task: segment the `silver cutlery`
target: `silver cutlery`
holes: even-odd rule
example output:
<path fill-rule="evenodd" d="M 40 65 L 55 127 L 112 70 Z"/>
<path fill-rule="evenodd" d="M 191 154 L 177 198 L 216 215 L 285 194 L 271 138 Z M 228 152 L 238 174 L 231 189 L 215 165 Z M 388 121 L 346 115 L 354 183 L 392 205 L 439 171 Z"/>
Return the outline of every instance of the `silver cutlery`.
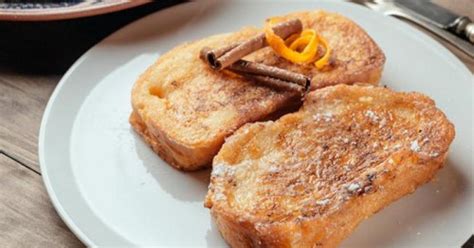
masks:
<path fill-rule="evenodd" d="M 426 0 L 394 0 L 390 1 L 386 0 L 351 0 L 351 2 L 357 3 L 384 14 L 385 15 L 393 16 L 405 19 L 413 22 L 428 30 L 451 44 L 472 58 L 474 58 L 474 23 L 468 17 L 456 15 L 448 10 Z"/>

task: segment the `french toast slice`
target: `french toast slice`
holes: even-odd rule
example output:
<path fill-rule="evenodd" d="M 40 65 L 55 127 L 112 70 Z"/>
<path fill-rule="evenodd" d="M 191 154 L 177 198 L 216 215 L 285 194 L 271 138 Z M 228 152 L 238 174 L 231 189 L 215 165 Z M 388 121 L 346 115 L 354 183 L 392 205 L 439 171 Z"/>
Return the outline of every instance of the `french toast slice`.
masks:
<path fill-rule="evenodd" d="M 293 92 L 277 91 L 225 72 L 215 72 L 199 59 L 199 52 L 204 47 L 218 48 L 236 42 L 245 40 L 259 33 L 261 29 L 248 27 L 234 33 L 217 35 L 178 46 L 162 56 L 139 77 L 132 90 L 132 102 L 133 112 L 129 119 L 132 125 L 162 158 L 175 167 L 184 170 L 194 170 L 210 165 L 213 157 L 218 151 L 226 137 L 230 135 L 243 124 L 261 120 L 275 112 L 301 104 L 299 95 Z M 330 69 L 319 71 L 313 66 L 294 65 L 277 56 L 270 48 L 265 48 L 249 55 L 244 59 L 265 63 L 305 74 L 312 78 L 312 87 L 316 88 L 339 83 L 351 83 L 362 81 L 375 84 L 379 81 L 385 58 L 383 53 L 363 29 L 343 16 L 322 11 L 291 13 L 287 18 L 299 17 L 305 27 L 312 27 L 325 37 L 333 51 Z"/>
<path fill-rule="evenodd" d="M 310 92 L 303 106 L 298 112 L 285 115 L 276 121 L 260 122 L 245 125 L 228 138 L 214 159 L 210 185 L 205 201 L 224 239 L 233 247 L 335 247 L 356 228 L 360 222 L 406 194 L 412 193 L 418 186 L 429 181 L 442 166 L 455 133 L 453 126 L 430 98 L 418 93 L 398 93 L 382 87 L 351 85 L 336 85 Z"/>

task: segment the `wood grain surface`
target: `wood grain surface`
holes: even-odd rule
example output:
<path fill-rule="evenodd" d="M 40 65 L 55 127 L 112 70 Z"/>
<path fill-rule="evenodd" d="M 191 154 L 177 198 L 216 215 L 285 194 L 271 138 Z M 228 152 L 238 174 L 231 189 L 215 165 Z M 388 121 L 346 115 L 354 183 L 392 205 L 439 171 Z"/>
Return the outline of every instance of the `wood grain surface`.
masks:
<path fill-rule="evenodd" d="M 17 162 L 3 154 L 0 154 L 0 180 L 1 184 L 0 191 L 0 244 L 15 247 L 83 247 L 82 243 L 74 237 L 74 236 L 65 225 L 57 216 L 56 212 L 50 203 L 39 174 L 31 170 L 18 165 Z"/>
<path fill-rule="evenodd" d="M 39 172 L 39 168 L 37 154 L 38 133 L 42 114 L 50 95 L 60 78 L 59 74 L 46 76 L 40 75 L 20 75 L 17 73 L 0 69 L 0 107 L 0 114 L 1 118 L 0 127 L 0 148 L 7 153 L 29 167 Z"/>
<path fill-rule="evenodd" d="M 65 71 L 78 57 L 99 40 L 130 21 L 180 1 L 160 1 L 160 2 L 130 10 L 94 17 L 66 21 L 26 23 L 0 22 L 0 94 L 0 247 L 77 247 L 83 244 L 70 232 L 54 211 L 42 183 L 37 154 L 38 135 L 41 118 L 48 99 L 52 91 Z M 437 3 L 474 19 L 473 0 L 435 0 Z M 434 38 L 450 49 L 455 55 L 459 57 L 470 70 L 474 73 L 474 61 L 439 39 Z"/>

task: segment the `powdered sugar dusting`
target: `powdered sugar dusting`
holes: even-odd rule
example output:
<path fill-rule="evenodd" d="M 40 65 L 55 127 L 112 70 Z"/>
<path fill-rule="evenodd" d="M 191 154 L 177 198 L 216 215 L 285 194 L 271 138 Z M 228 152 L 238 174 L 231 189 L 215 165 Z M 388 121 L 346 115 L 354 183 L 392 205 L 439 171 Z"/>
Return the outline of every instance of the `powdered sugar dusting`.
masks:
<path fill-rule="evenodd" d="M 437 152 L 432 152 L 428 155 L 431 157 L 438 157 L 439 155 L 439 153 Z"/>
<path fill-rule="evenodd" d="M 216 192 L 214 195 L 214 200 L 217 201 L 225 200 L 226 198 L 226 197 L 223 193 L 219 191 L 220 192 Z"/>
<path fill-rule="evenodd" d="M 318 205 L 322 205 L 322 206 L 326 205 L 331 201 L 328 199 L 322 199 L 324 200 L 320 200 L 316 201 L 317 206 Z"/>
<path fill-rule="evenodd" d="M 415 152 L 419 152 L 421 149 L 419 145 L 417 140 L 415 140 L 411 142 L 410 149 Z"/>
<path fill-rule="evenodd" d="M 358 191 L 356 190 L 360 189 L 360 185 L 357 183 L 352 183 L 348 185 L 347 188 L 348 191 L 353 192 Z"/>
<path fill-rule="evenodd" d="M 221 177 L 225 175 L 234 175 L 232 174 L 236 171 L 235 170 L 233 167 L 222 164 L 214 164 L 213 167 L 212 171 L 211 176 L 217 177 Z"/>
<path fill-rule="evenodd" d="M 313 119 L 317 121 L 324 120 L 326 122 L 328 122 L 332 120 L 333 116 L 333 114 L 329 112 L 321 114 L 319 113 L 313 116 Z"/>
<path fill-rule="evenodd" d="M 276 173 L 280 171 L 280 169 L 278 167 L 274 166 L 270 166 L 268 170 L 268 172 L 272 173 Z"/>
<path fill-rule="evenodd" d="M 369 118 L 372 122 L 378 122 L 380 120 L 379 116 L 376 115 L 373 111 L 369 110 L 368 110 L 365 112 L 365 116 Z"/>

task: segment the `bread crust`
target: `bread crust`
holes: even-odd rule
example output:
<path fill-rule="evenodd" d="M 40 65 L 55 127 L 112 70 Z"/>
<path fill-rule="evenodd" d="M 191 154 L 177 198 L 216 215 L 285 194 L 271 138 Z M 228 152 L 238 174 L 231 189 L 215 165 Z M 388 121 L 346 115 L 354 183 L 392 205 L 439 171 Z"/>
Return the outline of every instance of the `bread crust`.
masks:
<path fill-rule="evenodd" d="M 204 47 L 221 47 L 234 42 L 245 40 L 262 31 L 256 28 L 248 27 L 234 33 L 217 35 L 197 41 L 180 45 L 162 56 L 139 77 L 132 90 L 132 101 L 133 113 L 130 119 L 132 125 L 164 160 L 180 170 L 196 170 L 210 165 L 213 157 L 218 151 L 225 139 L 241 126 L 247 123 L 261 120 L 278 111 L 301 103 L 297 93 L 277 91 L 225 72 L 217 73 L 199 59 L 199 51 Z M 262 49 L 248 56 L 248 60 L 258 61 L 306 74 L 312 77 L 312 89 L 339 83 L 354 83 L 360 81 L 375 84 L 379 81 L 385 58 L 382 52 L 368 35 L 359 27 L 351 21 L 339 15 L 320 11 L 291 13 L 287 18 L 297 17 L 301 19 L 305 27 L 315 28 L 331 43 L 334 52 L 332 70 L 318 71 L 314 66 L 294 65 L 279 57 L 268 48 Z M 347 41 L 342 43 L 344 36 Z"/>
<path fill-rule="evenodd" d="M 419 186 L 429 181 L 442 166 L 455 133 L 454 127 L 430 98 L 418 93 L 398 93 L 382 87 L 337 85 L 311 92 L 301 110 L 284 116 L 275 122 L 262 122 L 245 125 L 229 137 L 213 161 L 213 170 L 208 194 L 205 201 L 224 239 L 233 247 L 335 247 L 354 230 L 361 221 L 369 217 L 394 201 L 412 192 Z"/>

